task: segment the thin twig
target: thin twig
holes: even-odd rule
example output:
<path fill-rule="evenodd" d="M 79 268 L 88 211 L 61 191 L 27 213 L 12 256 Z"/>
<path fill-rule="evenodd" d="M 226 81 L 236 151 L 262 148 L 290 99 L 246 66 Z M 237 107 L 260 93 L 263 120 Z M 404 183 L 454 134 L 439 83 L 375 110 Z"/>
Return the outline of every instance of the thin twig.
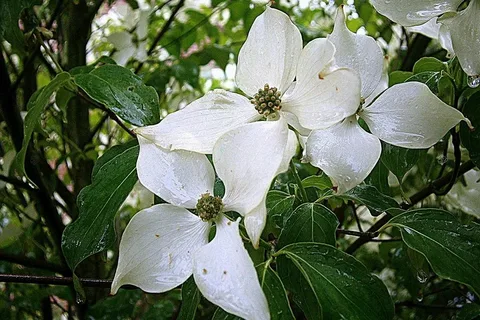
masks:
<path fill-rule="evenodd" d="M 13 185 L 17 187 L 31 191 L 34 191 L 35 189 L 31 187 L 28 183 L 23 182 L 23 181 L 16 178 L 10 177 L 0 174 L 0 180 Z"/>
<path fill-rule="evenodd" d="M 0 251 L 0 260 L 12 263 L 21 265 L 26 267 L 43 269 L 57 273 L 68 275 L 71 273 L 69 269 L 57 264 L 42 260 L 38 259 L 29 258 L 24 256 L 12 254 Z"/>
<path fill-rule="evenodd" d="M 300 191 L 300 194 L 302 198 L 302 202 L 306 202 L 308 201 L 308 197 L 304 187 L 303 187 L 301 178 L 300 177 L 293 161 L 290 161 L 290 166 L 292 173 Z"/>
<path fill-rule="evenodd" d="M 0 282 L 17 283 L 41 284 L 54 285 L 61 285 L 68 286 L 73 285 L 73 277 L 40 276 L 24 275 L 14 274 L 0 274 Z M 95 279 L 87 278 L 79 278 L 81 284 L 86 287 L 111 288 L 112 280 Z M 130 289 L 138 289 L 135 287 L 130 285 L 126 285 L 121 288 Z"/>
<path fill-rule="evenodd" d="M 418 192 L 411 197 L 410 198 L 411 203 L 407 203 L 405 202 L 400 205 L 401 208 L 407 210 L 415 204 L 421 201 L 433 193 L 437 190 L 449 184 L 452 177 L 455 173 L 451 171 L 450 173 L 432 182 L 423 189 Z M 366 231 L 369 232 L 375 232 L 387 223 L 393 217 L 387 212 L 384 213 L 386 214 Z M 351 254 L 354 252 L 364 244 L 369 241 L 365 238 L 360 238 L 355 241 L 347 248 L 345 252 Z M 468 171 L 474 168 L 475 166 L 471 160 L 469 160 L 460 166 L 458 173 L 458 177 L 462 175 Z"/>
<path fill-rule="evenodd" d="M 184 4 L 185 0 L 180 0 L 173 10 L 172 13 L 169 18 L 163 26 L 153 41 L 147 53 L 148 57 L 152 54 L 159 42 L 168 30 L 173 22 L 175 18 L 176 15 L 181 8 Z M 143 62 L 140 62 L 138 66 L 136 67 L 135 72 L 136 74 L 140 71 L 144 64 Z"/>

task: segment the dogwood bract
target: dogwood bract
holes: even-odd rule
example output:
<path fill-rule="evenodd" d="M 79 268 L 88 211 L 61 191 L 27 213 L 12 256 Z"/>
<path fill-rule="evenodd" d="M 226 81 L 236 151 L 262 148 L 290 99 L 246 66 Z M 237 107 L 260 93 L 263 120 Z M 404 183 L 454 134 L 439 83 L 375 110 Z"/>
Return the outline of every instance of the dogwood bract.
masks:
<path fill-rule="evenodd" d="M 467 75 L 478 78 L 480 75 L 480 57 L 477 52 L 480 52 L 480 25 L 477 20 L 480 15 L 480 0 L 471 0 L 467 8 L 457 13 L 458 7 L 462 4 L 463 0 L 425 0 L 421 1 L 415 0 L 371 0 L 372 4 L 378 12 L 386 16 L 393 21 L 404 26 L 413 26 L 423 24 L 434 18 L 442 16 L 436 21 L 445 26 L 446 30 L 440 29 L 440 36 L 444 37 L 446 33 L 450 35 L 454 53 L 458 57 L 460 64 Z"/>
<path fill-rule="evenodd" d="M 344 68 L 332 68 L 335 49 L 332 43 L 326 39 L 314 39 L 303 48 L 301 33 L 287 15 L 278 10 L 267 7 L 265 11 L 255 19 L 245 43 L 239 53 L 236 77 L 237 85 L 250 99 L 242 95 L 221 90 L 216 90 L 193 102 L 183 109 L 169 115 L 157 125 L 141 128 L 139 132 L 164 148 L 172 150 L 183 149 L 207 154 L 211 153 L 215 143 L 222 134 L 243 124 L 263 119 L 269 120 L 283 118 L 291 125 L 301 131 L 328 127 L 356 111 L 360 101 L 360 80 L 354 71 Z M 283 143 L 278 136 L 269 134 L 271 144 Z M 247 145 L 240 152 L 256 156 Z"/>
<path fill-rule="evenodd" d="M 393 145 L 408 148 L 428 148 L 437 142 L 457 123 L 465 119 L 461 112 L 447 105 L 434 95 L 425 84 L 418 82 L 409 82 L 395 85 L 387 89 L 387 77 L 383 70 L 383 53 L 373 38 L 367 36 L 354 34 L 346 28 L 344 10 L 340 7 L 337 14 L 333 32 L 328 38 L 336 47 L 335 61 L 339 66 L 352 68 L 359 73 L 362 81 L 361 94 L 366 106 L 349 115 L 338 124 L 326 129 L 312 131 L 306 142 L 306 160 L 323 170 L 334 182 L 341 193 L 354 187 L 364 180 L 372 170 L 380 158 L 381 150 L 380 139 Z M 357 115 L 363 119 L 369 127 L 371 134 L 362 129 L 357 120 Z"/>
<path fill-rule="evenodd" d="M 118 265 L 112 286 L 112 293 L 116 293 L 121 285 L 132 284 L 148 292 L 165 292 L 181 284 L 192 274 L 199 289 L 206 298 L 231 313 L 247 319 L 269 319 L 267 302 L 259 283 L 253 264 L 241 240 L 238 221 L 231 221 L 224 216 L 224 212 L 235 211 L 245 216 L 245 226 L 251 225 L 249 237 L 258 241 L 264 227 L 266 211 L 265 200 L 269 186 L 276 175 L 287 169 L 296 145 L 287 146 L 288 130 L 283 120 L 258 122 L 243 125 L 221 136 L 213 148 L 213 161 L 218 176 L 226 186 L 223 198 L 213 196 L 215 177 L 214 169 L 205 155 L 185 150 L 170 151 L 159 146 L 139 134 L 140 151 L 137 166 L 139 180 L 146 188 L 171 204 L 155 205 L 136 214 L 129 223 L 121 239 Z M 217 227 L 213 241 L 207 242 L 212 223 Z M 285 145 L 270 143 L 272 134 L 281 138 Z M 255 156 L 242 152 L 247 144 Z M 186 210 L 195 208 L 198 216 Z M 285 148 L 290 148 L 290 152 L 285 152 Z M 290 154 L 285 159 L 284 154 Z"/>

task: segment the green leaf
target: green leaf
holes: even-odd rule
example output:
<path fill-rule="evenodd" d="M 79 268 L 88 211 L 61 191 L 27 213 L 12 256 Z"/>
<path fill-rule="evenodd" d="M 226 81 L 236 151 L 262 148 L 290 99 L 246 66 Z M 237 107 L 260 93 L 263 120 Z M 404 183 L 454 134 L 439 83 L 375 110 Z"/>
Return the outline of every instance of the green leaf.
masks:
<path fill-rule="evenodd" d="M 174 76 L 181 82 L 185 82 L 189 84 L 194 88 L 198 87 L 199 81 L 199 73 L 200 75 L 199 67 L 194 61 L 181 60 L 178 64 L 173 65 L 171 69 Z"/>
<path fill-rule="evenodd" d="M 196 310 L 201 298 L 201 295 L 195 283 L 193 276 L 191 276 L 182 286 L 182 302 L 179 315 L 178 314 L 178 319 L 186 320 L 191 319 L 191 320 L 195 319 Z"/>
<path fill-rule="evenodd" d="M 24 36 L 18 26 L 21 12 L 26 8 L 30 8 L 36 5 L 41 5 L 43 1 L 39 0 L 2 0 L 0 3 L 0 38 L 3 38 L 11 44 L 16 51 L 25 52 L 25 41 Z"/>
<path fill-rule="evenodd" d="M 413 72 L 414 74 L 418 74 L 424 72 L 429 72 L 433 71 L 434 72 L 447 71 L 447 64 L 433 57 L 423 57 L 416 62 L 413 68 Z"/>
<path fill-rule="evenodd" d="M 399 207 L 397 202 L 392 198 L 378 191 L 374 186 L 366 185 L 360 185 L 338 197 L 350 199 L 365 205 L 370 209 L 372 215 L 377 215 L 381 213 L 390 209 Z"/>
<path fill-rule="evenodd" d="M 270 313 L 271 317 L 271 320 L 285 320 L 290 319 L 294 320 L 295 318 L 290 307 L 288 299 L 287 294 L 281 280 L 276 272 L 266 265 L 266 263 L 262 263 L 256 267 L 257 273 L 258 273 L 261 286 L 267 298 Z"/>
<path fill-rule="evenodd" d="M 480 305 L 476 303 L 468 303 L 467 305 L 466 303 L 458 313 L 455 319 L 458 320 L 477 320 L 480 315 Z"/>
<path fill-rule="evenodd" d="M 318 319 L 322 313 L 322 309 L 312 289 L 307 281 L 293 263 L 284 256 L 279 256 L 277 259 L 277 272 L 286 289 L 291 293 L 293 300 L 303 312 L 307 319 Z"/>
<path fill-rule="evenodd" d="M 435 94 L 438 94 L 438 83 L 441 77 L 441 72 L 425 71 L 427 72 L 423 72 L 413 75 L 414 76 L 408 78 L 405 82 L 410 82 L 414 81 L 421 82 L 427 85 L 431 91 Z"/>
<path fill-rule="evenodd" d="M 136 165 L 139 150 L 138 143 L 134 140 L 126 144 L 115 146 L 107 151 L 96 163 L 92 175 L 92 184 L 82 189 L 77 200 L 80 214 L 78 219 L 67 226 L 62 237 L 62 250 L 70 268 L 74 270 L 80 262 L 89 256 L 102 251 L 112 246 L 115 240 L 114 223 L 114 218 L 118 210 L 130 192 L 137 180 Z"/>
<path fill-rule="evenodd" d="M 391 192 L 388 180 L 389 171 L 385 165 L 379 160 L 376 165 L 370 174 L 365 180 L 366 184 L 374 186 L 378 191 L 384 194 L 391 196 Z"/>
<path fill-rule="evenodd" d="M 463 113 L 471 122 L 475 130 L 470 130 L 466 124 L 467 123 L 462 122 L 460 126 L 460 135 L 461 141 L 464 147 L 468 150 L 470 158 L 478 168 L 480 165 L 480 100 L 480 91 L 471 96 L 465 105 L 463 109 Z"/>
<path fill-rule="evenodd" d="M 106 64 L 92 70 L 91 72 L 78 74 L 74 77 L 76 84 L 92 99 L 104 105 L 124 120 L 134 125 L 141 126 L 155 124 L 160 121 L 159 106 L 159 98 L 154 88 L 146 86 L 142 81 L 143 80 L 128 69 L 117 65 Z"/>
<path fill-rule="evenodd" d="M 272 218 L 273 218 L 276 224 L 281 227 L 283 226 L 286 220 L 293 210 L 293 205 L 295 200 L 295 196 L 281 191 L 273 190 L 268 192 L 266 200 L 267 214 Z"/>
<path fill-rule="evenodd" d="M 339 224 L 338 220 L 335 214 L 326 207 L 320 204 L 310 203 L 306 203 L 299 206 L 290 216 L 286 222 L 278 241 L 278 247 L 281 248 L 289 244 L 301 242 L 310 242 L 327 243 L 335 246 L 336 236 L 336 230 Z"/>
<path fill-rule="evenodd" d="M 389 87 L 390 87 L 396 84 L 405 82 L 408 78 L 410 78 L 413 74 L 412 72 L 402 71 L 393 71 L 389 76 Z"/>
<path fill-rule="evenodd" d="M 236 316 L 228 313 L 222 309 L 221 308 L 217 308 L 212 318 L 212 320 L 242 320 L 242 318 Z"/>
<path fill-rule="evenodd" d="M 386 288 L 380 279 L 369 273 L 365 266 L 351 256 L 327 244 L 313 243 L 296 243 L 288 246 L 280 250 L 276 255 L 280 255 L 284 258 L 278 261 L 279 269 L 281 264 L 288 264 L 293 265 L 300 271 L 321 307 L 321 313 L 316 315 L 315 319 L 354 319 L 358 320 L 385 319 L 392 319 L 394 314 L 394 306 Z"/>
<path fill-rule="evenodd" d="M 435 273 L 444 278 L 463 283 L 469 285 L 478 295 L 480 291 L 480 225 L 473 223 L 466 225 L 457 220 L 455 216 L 446 211 L 438 209 L 419 209 L 406 212 L 393 218 L 386 226 L 392 226 L 400 228 L 403 240 L 409 247 L 423 254 L 430 264 Z"/>
<path fill-rule="evenodd" d="M 314 187 L 315 188 L 322 190 L 331 189 L 333 185 L 330 179 L 326 174 L 323 174 L 318 176 L 316 175 L 314 176 L 310 176 L 302 180 L 302 184 L 304 188 Z"/>
<path fill-rule="evenodd" d="M 402 182 L 402 179 L 407 172 L 416 164 L 420 157 L 422 152 L 426 152 L 426 150 L 410 149 L 394 146 L 386 143 L 382 143 L 382 151 L 381 160 L 384 165 L 397 177 L 400 183 Z"/>
<path fill-rule="evenodd" d="M 71 79 L 70 73 L 62 72 L 55 77 L 50 83 L 33 94 L 28 103 L 27 108 L 28 112 L 24 121 L 24 134 L 22 146 L 15 159 L 15 166 L 19 169 L 21 174 L 26 176 L 25 169 L 25 158 L 29 143 L 35 128 L 41 117 L 42 113 L 49 103 L 51 95 Z"/>

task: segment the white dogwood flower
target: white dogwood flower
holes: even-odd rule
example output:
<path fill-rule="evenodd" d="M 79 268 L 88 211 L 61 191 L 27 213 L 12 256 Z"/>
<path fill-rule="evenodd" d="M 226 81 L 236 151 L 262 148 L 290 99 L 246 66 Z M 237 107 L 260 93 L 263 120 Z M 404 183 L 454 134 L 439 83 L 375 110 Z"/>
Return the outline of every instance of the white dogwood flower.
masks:
<path fill-rule="evenodd" d="M 373 169 L 381 156 L 381 140 L 394 145 L 407 148 L 428 148 L 440 140 L 452 127 L 465 118 L 462 113 L 446 104 L 433 94 L 425 84 L 418 82 L 409 82 L 395 85 L 387 89 L 388 85 L 387 77 L 383 70 L 383 53 L 372 37 L 354 34 L 346 28 L 344 10 L 340 7 L 337 14 L 333 32 L 328 39 L 333 42 L 337 49 L 335 59 L 339 66 L 352 68 L 359 73 L 362 81 L 361 95 L 366 104 L 356 113 L 345 118 L 341 123 L 326 129 L 312 131 L 306 142 L 306 160 L 323 170 L 333 181 L 339 192 L 344 192 L 354 187 L 363 181 Z M 363 119 L 370 129 L 371 134 L 361 128 L 357 120 L 357 116 Z"/>
<path fill-rule="evenodd" d="M 114 45 L 115 51 L 111 57 L 120 65 L 125 66 L 130 58 L 144 62 L 147 58 L 147 45 L 148 21 L 151 11 L 150 9 L 142 10 L 144 9 L 132 10 L 128 4 L 120 4 L 122 10 L 117 10 L 117 13 L 123 21 L 123 25 L 126 29 L 126 31 L 115 32 L 107 36 L 107 40 Z"/>
<path fill-rule="evenodd" d="M 239 53 L 236 77 L 236 84 L 250 99 L 242 95 L 221 90 L 216 90 L 193 102 L 183 109 L 169 115 L 157 125 L 141 128 L 139 132 L 164 148 L 172 150 L 188 150 L 207 154 L 211 153 L 215 143 L 222 134 L 243 124 L 263 119 L 269 120 L 283 118 L 301 133 L 308 133 L 310 129 L 326 128 L 340 121 L 347 116 L 354 113 L 360 102 L 360 80 L 354 71 L 344 68 L 331 69 L 336 48 L 326 39 L 314 39 L 303 48 L 302 38 L 300 32 L 287 15 L 278 10 L 267 7 L 264 13 L 256 18 L 250 30 L 246 41 Z M 247 146 L 241 152 L 256 157 Z M 277 143 L 278 137 L 270 135 L 272 143 Z"/>
<path fill-rule="evenodd" d="M 477 20 L 480 15 L 480 0 L 471 0 L 468 6 L 464 10 L 457 12 L 458 8 L 464 0 L 425 0 L 421 1 L 415 0 L 371 0 L 372 4 L 378 12 L 386 16 L 393 21 L 404 26 L 414 26 L 423 24 L 436 17 L 440 17 L 437 21 L 447 28 L 443 33 L 440 28 L 441 36 L 446 34 L 450 36 L 454 53 L 458 58 L 463 70 L 474 80 L 479 79 L 480 75 L 480 57 L 477 52 L 480 52 L 480 25 Z"/>
<path fill-rule="evenodd" d="M 146 188 L 171 204 L 155 205 L 136 214 L 129 223 L 121 239 L 119 261 L 112 287 L 112 293 L 116 293 L 119 287 L 125 284 L 132 284 L 148 292 L 165 292 L 181 284 L 192 275 L 200 291 L 206 298 L 226 311 L 246 319 L 269 319 L 267 301 L 261 288 L 252 262 L 239 235 L 239 223 L 228 219 L 223 212 L 235 211 L 245 216 L 245 225 L 257 222 L 266 212 L 265 199 L 268 188 L 275 176 L 288 165 L 289 159 L 283 157 L 285 145 L 270 144 L 270 135 L 280 136 L 287 142 L 289 133 L 283 119 L 276 121 L 266 121 L 247 124 L 230 131 L 219 138 L 213 149 L 212 159 L 218 176 L 226 186 L 223 198 L 213 196 L 215 179 L 214 169 L 205 155 L 189 151 L 179 150 L 173 151 L 164 149 L 139 134 L 140 151 L 137 166 L 139 180 Z M 209 233 L 214 222 L 216 233 L 212 241 L 208 242 Z M 248 143 L 254 155 L 239 151 L 245 148 Z M 197 216 L 186 209 L 196 209 Z M 258 240 L 260 234 L 249 236 Z"/>

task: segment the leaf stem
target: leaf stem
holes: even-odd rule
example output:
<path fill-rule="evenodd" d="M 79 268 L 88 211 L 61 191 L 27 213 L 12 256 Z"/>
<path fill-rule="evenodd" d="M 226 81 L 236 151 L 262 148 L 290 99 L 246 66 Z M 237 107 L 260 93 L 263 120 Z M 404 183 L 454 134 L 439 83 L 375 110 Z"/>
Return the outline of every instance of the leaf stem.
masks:
<path fill-rule="evenodd" d="M 296 183 L 297 184 L 300 191 L 301 199 L 303 203 L 306 202 L 308 202 L 308 197 L 304 187 L 303 188 L 302 182 L 294 163 L 292 159 L 290 162 L 290 167 Z"/>
<path fill-rule="evenodd" d="M 45 52 L 50 58 L 57 68 L 59 73 L 64 71 L 60 64 L 59 64 L 57 60 L 53 54 L 47 46 L 45 45 L 44 40 L 41 34 L 38 30 L 35 30 L 34 34 L 37 41 L 43 48 Z"/>

